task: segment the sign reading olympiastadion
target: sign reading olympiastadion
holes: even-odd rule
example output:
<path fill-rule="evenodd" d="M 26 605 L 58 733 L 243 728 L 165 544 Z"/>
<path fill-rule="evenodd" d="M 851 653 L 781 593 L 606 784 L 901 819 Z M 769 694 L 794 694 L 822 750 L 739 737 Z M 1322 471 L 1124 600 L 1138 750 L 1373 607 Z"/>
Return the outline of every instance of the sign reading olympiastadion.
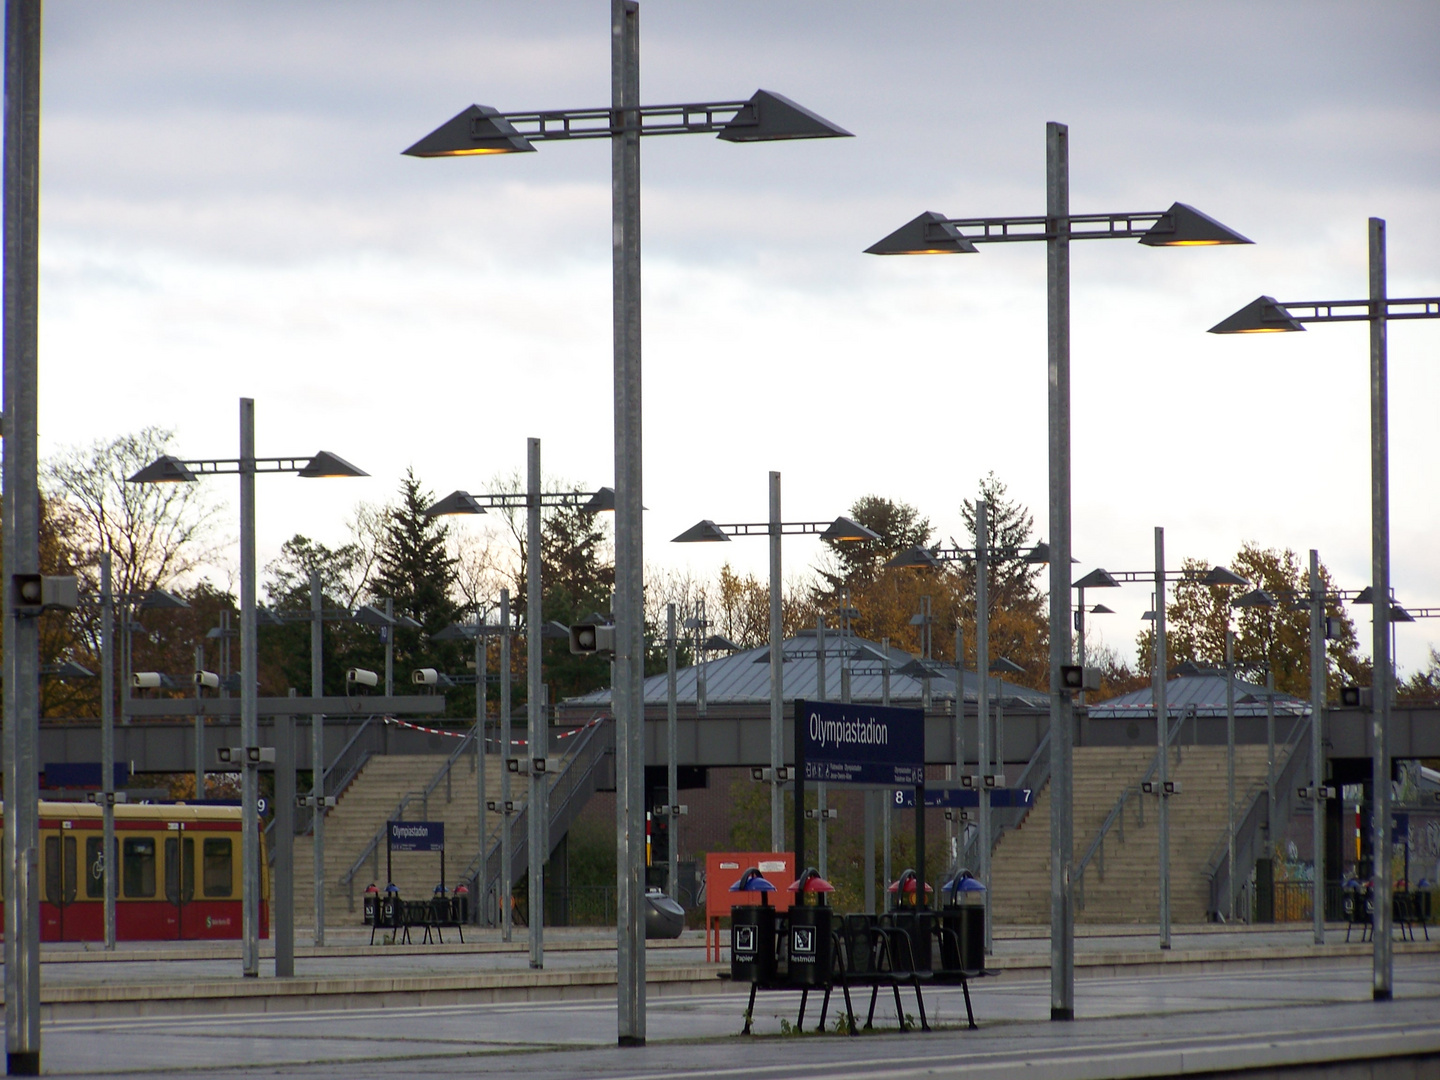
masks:
<path fill-rule="evenodd" d="M 797 759 L 803 766 L 802 778 L 807 781 L 894 786 L 911 786 L 924 783 L 924 718 L 922 710 L 854 704 L 797 700 Z"/>
<path fill-rule="evenodd" d="M 389 850 L 398 852 L 417 851 L 444 851 L 444 822 L 395 821 L 389 821 Z"/>

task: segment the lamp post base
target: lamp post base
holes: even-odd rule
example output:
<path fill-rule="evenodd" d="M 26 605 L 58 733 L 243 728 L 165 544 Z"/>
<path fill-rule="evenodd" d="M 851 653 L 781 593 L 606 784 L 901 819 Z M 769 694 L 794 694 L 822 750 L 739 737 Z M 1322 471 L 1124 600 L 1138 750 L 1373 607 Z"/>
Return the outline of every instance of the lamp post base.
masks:
<path fill-rule="evenodd" d="M 618 1046 L 627 1048 L 630 1047 L 642 1047 L 646 1045 L 646 1040 L 644 1037 L 632 1036 L 620 1036 L 618 1039 Z"/>
<path fill-rule="evenodd" d="M 1392 991 L 1388 989 L 1377 989 L 1373 989 L 1373 1000 L 1378 1001 L 1387 1001 L 1392 999 Z"/>
<path fill-rule="evenodd" d="M 1074 1021 L 1074 1013 L 1073 1009 L 1052 1007 L 1050 1017 L 1052 1021 Z"/>

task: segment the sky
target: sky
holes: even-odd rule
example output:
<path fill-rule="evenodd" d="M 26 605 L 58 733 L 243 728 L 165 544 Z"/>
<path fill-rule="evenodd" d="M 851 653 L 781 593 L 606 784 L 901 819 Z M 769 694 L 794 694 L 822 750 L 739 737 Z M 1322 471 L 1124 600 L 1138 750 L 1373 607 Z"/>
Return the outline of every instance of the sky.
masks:
<path fill-rule="evenodd" d="M 1440 296 L 1440 7 L 1433 3 L 892 3 L 648 0 L 641 4 L 641 98 L 647 104 L 745 99 L 758 87 L 783 93 L 856 134 L 854 138 L 743 146 L 700 136 L 645 139 L 642 151 L 646 565 L 712 575 L 724 561 L 764 577 L 766 544 L 671 545 L 697 519 L 763 521 L 769 469 L 782 471 L 786 520 L 828 520 L 868 493 L 910 502 L 931 518 L 939 539 L 964 535 L 959 506 L 993 470 L 1046 530 L 1045 256 L 1041 244 L 986 245 L 976 255 L 908 259 L 865 256 L 862 249 L 926 209 L 957 217 L 1043 214 L 1045 122 L 1069 124 L 1072 212 L 1142 212 L 1186 201 L 1254 240 L 1255 246 L 1166 250 L 1120 241 L 1072 245 L 1073 546 L 1081 572 L 1152 567 L 1155 526 L 1165 527 L 1167 557 L 1225 562 L 1244 542 L 1319 554 L 1343 588 L 1369 582 L 1368 336 L 1364 324 L 1319 326 L 1304 334 L 1220 337 L 1204 331 L 1263 292 L 1283 301 L 1356 299 L 1365 295 L 1367 217 L 1387 219 L 1390 296 Z M 369 480 L 264 479 L 258 499 L 261 562 L 295 533 L 338 544 L 356 502 L 389 500 L 407 467 L 437 496 L 523 468 L 526 437 L 542 438 L 546 476 L 589 487 L 612 482 L 609 148 L 605 141 L 540 144 L 537 154 L 442 160 L 409 159 L 399 152 L 473 102 L 512 112 L 609 104 L 609 5 L 603 0 L 308 0 L 51 1 L 46 5 L 42 95 L 41 454 L 156 424 L 173 430 L 180 457 L 234 457 L 239 397 L 255 397 L 261 456 L 334 451 L 372 473 Z M 1402 604 L 1440 606 L 1440 324 L 1417 321 L 1390 325 L 1392 580 Z M 1128 654 L 1150 596 L 1139 585 L 1107 594 L 1103 638 Z M 1413 670 L 1440 641 L 1440 619 L 1398 628 L 1398 662 Z M 815 540 L 786 541 L 786 571 L 800 574 L 820 556 Z M 232 516 L 237 493 L 217 482 L 215 497 Z"/>

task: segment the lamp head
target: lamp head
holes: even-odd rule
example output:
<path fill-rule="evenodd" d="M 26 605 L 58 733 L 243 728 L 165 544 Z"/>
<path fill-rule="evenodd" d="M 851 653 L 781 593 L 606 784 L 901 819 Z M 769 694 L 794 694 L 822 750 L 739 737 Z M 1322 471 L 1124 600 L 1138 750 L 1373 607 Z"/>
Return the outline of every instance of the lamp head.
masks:
<path fill-rule="evenodd" d="M 1241 334 L 1304 331 L 1305 327 L 1293 317 L 1270 296 L 1261 296 L 1210 329 L 1209 333 L 1222 334 Z"/>
<path fill-rule="evenodd" d="M 853 137 L 852 133 L 838 126 L 782 95 L 761 89 L 757 91 L 716 136 L 721 140 L 735 142 L 751 142 L 840 137 Z"/>
<path fill-rule="evenodd" d="M 317 453 L 305 466 L 298 471 L 299 476 L 305 478 L 348 478 L 367 477 L 369 474 L 354 466 L 337 455 L 323 450 Z"/>
<path fill-rule="evenodd" d="M 671 542 L 729 542 L 730 538 L 711 519 L 704 519 L 674 538 Z"/>
<path fill-rule="evenodd" d="M 1119 587 L 1119 584 L 1109 572 L 1102 568 L 1097 568 L 1073 583 L 1073 587 L 1082 589 Z"/>
<path fill-rule="evenodd" d="M 1274 596 L 1263 588 L 1258 588 L 1240 596 L 1232 603 L 1235 608 L 1278 608 L 1278 602 Z"/>
<path fill-rule="evenodd" d="M 488 106 L 472 105 L 404 151 L 404 155 L 419 157 L 444 157 L 525 152 L 534 152 L 534 146 L 494 109 Z"/>
<path fill-rule="evenodd" d="M 977 253 L 976 246 L 941 214 L 928 210 L 865 250 L 865 253 L 880 255 L 897 255 Z"/>
<path fill-rule="evenodd" d="M 1201 579 L 1202 584 L 1208 586 L 1241 586 L 1248 585 L 1249 581 L 1232 572 L 1227 568 L 1219 566 L 1214 566 Z"/>
<path fill-rule="evenodd" d="M 1249 244 L 1254 242 L 1190 206 L 1176 202 L 1165 213 L 1140 239 L 1141 244 L 1149 246 L 1170 246 L 1174 247 Z"/>
<path fill-rule="evenodd" d="M 942 565 L 940 561 L 926 549 L 918 545 L 898 554 L 884 564 L 884 568 L 922 567 L 932 569 L 940 569 Z"/>
<path fill-rule="evenodd" d="M 581 509 L 587 513 L 614 512 L 616 508 L 616 493 L 612 487 L 605 486 L 598 489 Z"/>
<path fill-rule="evenodd" d="M 468 492 L 461 490 L 456 490 L 426 509 L 425 514 L 428 517 L 463 514 L 485 514 L 486 511 Z"/>
<path fill-rule="evenodd" d="M 195 473 L 191 470 L 178 458 L 168 455 L 163 455 L 129 477 L 127 483 L 150 483 L 193 482 L 197 479 Z"/>
<path fill-rule="evenodd" d="M 836 541 L 853 541 L 878 540 L 879 536 L 875 532 L 844 516 L 838 516 L 821 534 L 821 539 Z"/>

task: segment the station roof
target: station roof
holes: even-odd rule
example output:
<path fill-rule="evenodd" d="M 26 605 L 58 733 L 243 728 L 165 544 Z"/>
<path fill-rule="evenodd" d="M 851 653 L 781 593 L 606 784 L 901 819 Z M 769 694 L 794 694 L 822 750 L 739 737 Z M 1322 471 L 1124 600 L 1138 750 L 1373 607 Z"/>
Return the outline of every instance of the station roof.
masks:
<path fill-rule="evenodd" d="M 849 656 L 851 697 L 855 702 L 881 702 L 884 666 L 890 667 L 890 703 L 914 705 L 922 701 L 924 671 L 931 671 L 931 703 L 955 700 L 955 665 L 922 660 L 907 651 L 835 631 L 826 633 L 824 646 L 826 699 L 839 702 L 842 659 Z M 770 691 L 769 645 L 708 659 L 705 664 L 706 706 L 768 703 Z M 783 642 L 783 699 L 817 697 L 817 637 L 814 629 L 806 629 Z M 1049 710 L 1049 696 L 1045 693 L 991 676 L 991 701 L 1003 690 L 1005 708 Z M 694 664 L 677 672 L 677 702 L 682 705 L 695 705 L 699 666 Z M 664 673 L 645 679 L 643 696 L 647 705 L 666 703 L 667 677 Z M 611 700 L 608 688 L 566 700 L 566 706 L 607 706 Z M 977 702 L 980 683 L 975 672 L 964 672 L 964 701 Z"/>
<path fill-rule="evenodd" d="M 1167 711 L 1172 717 L 1185 713 L 1206 717 L 1224 717 L 1226 713 L 1226 678 L 1222 672 L 1172 677 L 1166 684 Z M 1090 720 L 1153 717 L 1155 712 L 1153 688 L 1146 687 L 1088 707 Z M 1234 683 L 1235 715 L 1244 718 L 1263 717 L 1267 714 L 1266 688 L 1236 678 Z M 1293 695 L 1275 691 L 1275 715 L 1280 716 L 1301 716 L 1310 714 L 1310 703 Z"/>

